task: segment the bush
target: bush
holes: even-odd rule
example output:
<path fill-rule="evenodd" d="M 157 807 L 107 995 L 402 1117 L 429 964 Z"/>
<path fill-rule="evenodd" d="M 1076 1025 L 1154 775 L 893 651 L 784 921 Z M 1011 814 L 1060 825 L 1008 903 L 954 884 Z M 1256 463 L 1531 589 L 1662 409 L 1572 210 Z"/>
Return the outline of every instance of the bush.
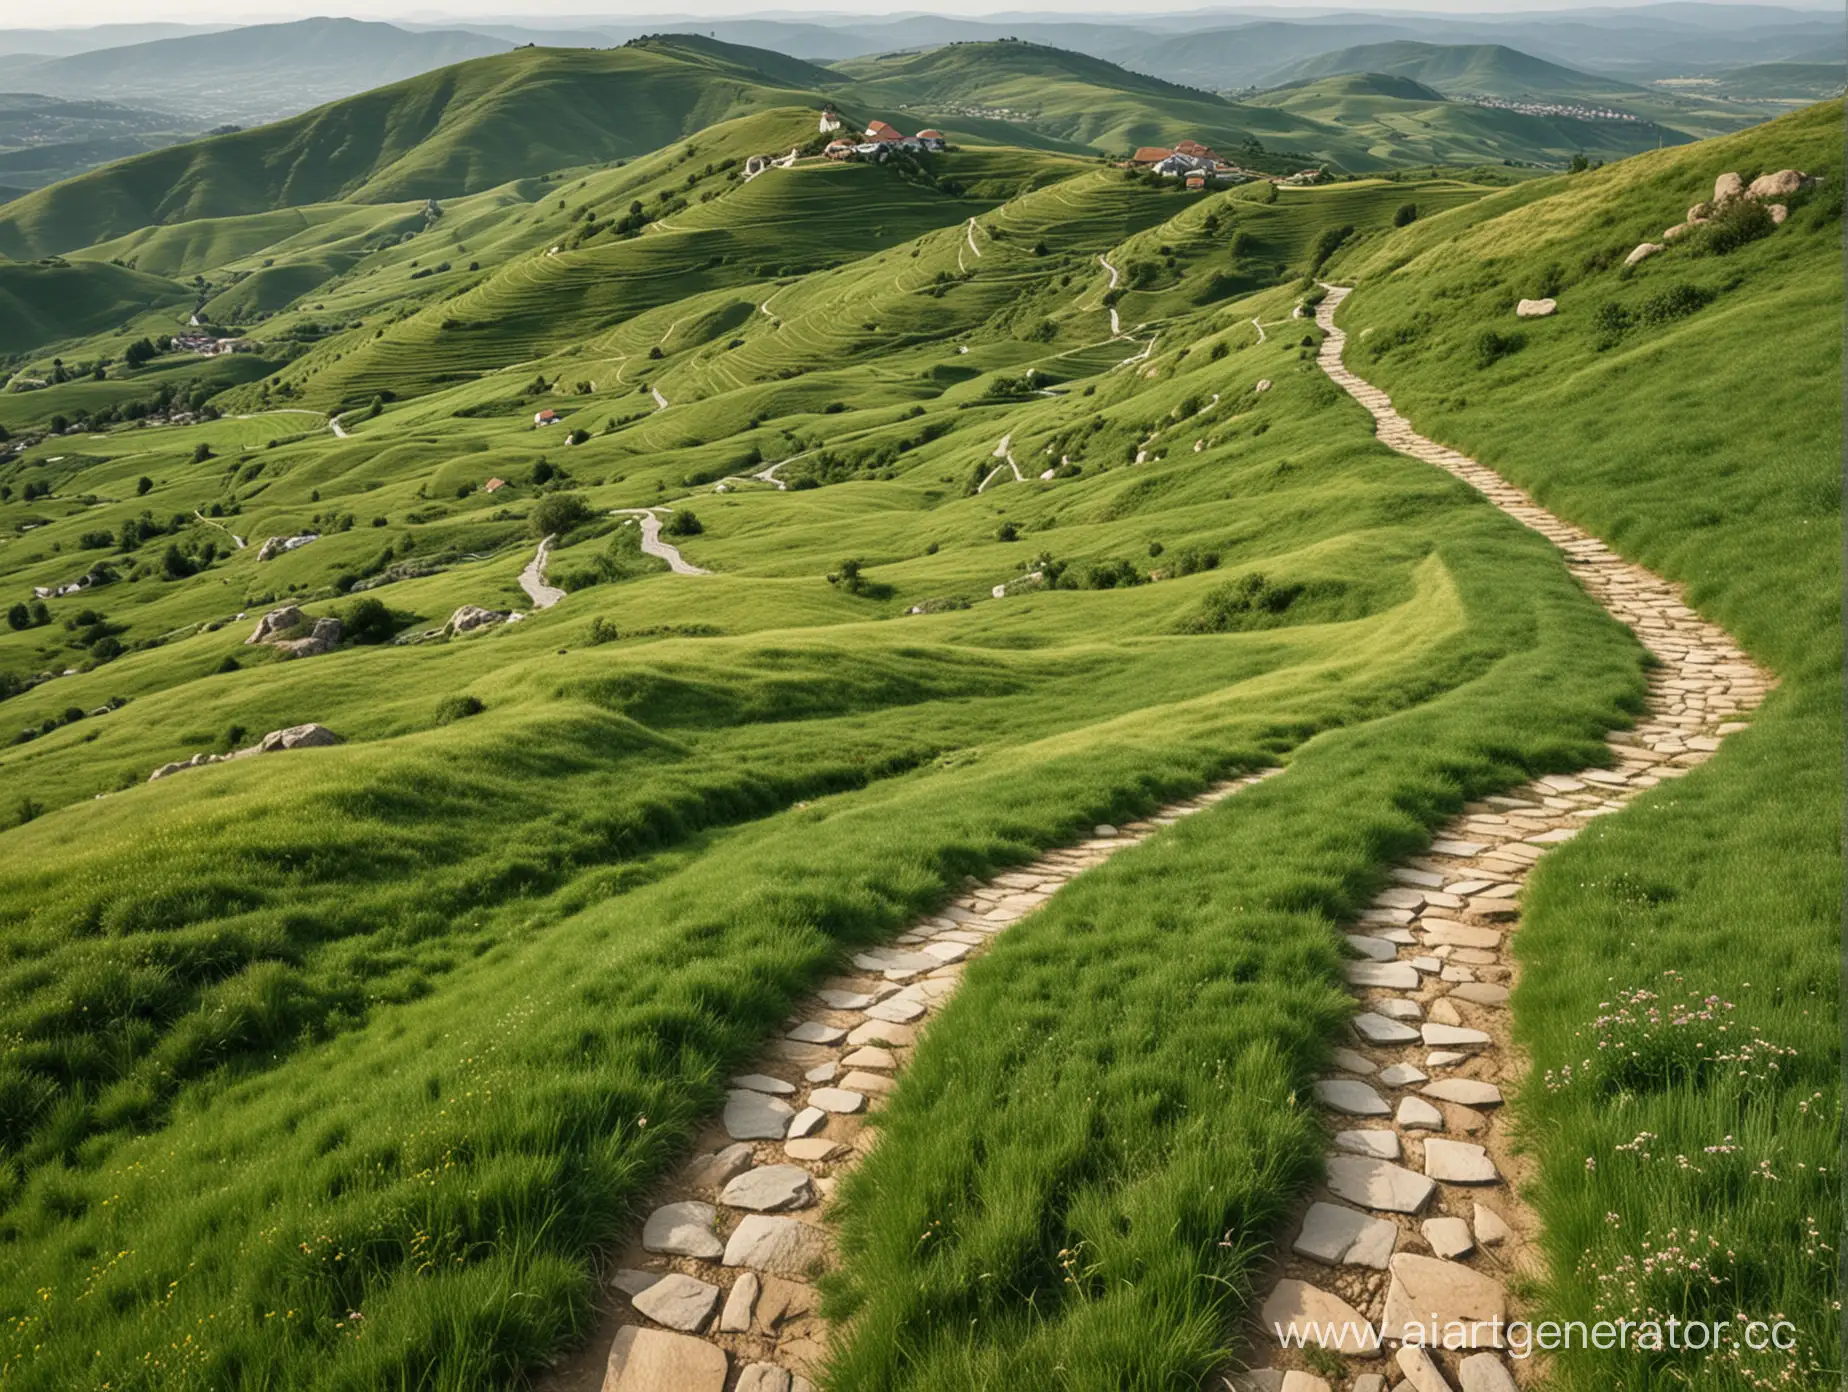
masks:
<path fill-rule="evenodd" d="M 197 463 L 207 461 L 213 457 L 213 452 L 209 444 L 201 442 L 195 448 L 192 454 L 192 462 Z"/>
<path fill-rule="evenodd" d="M 1771 233 L 1776 227 L 1768 208 L 1754 200 L 1739 198 L 1725 203 L 1703 224 L 1699 225 L 1687 240 L 1695 254 L 1723 255 Z"/>
<path fill-rule="evenodd" d="M 469 694 L 452 694 L 438 701 L 435 712 L 435 724 L 444 725 L 482 713 L 485 709 L 484 703 L 476 696 Z"/>
<path fill-rule="evenodd" d="M 1666 323 L 1693 313 L 1704 307 L 1714 298 L 1714 292 L 1691 284 L 1678 284 L 1666 288 L 1641 302 L 1636 308 L 1636 318 L 1639 322 L 1650 325 Z"/>
<path fill-rule="evenodd" d="M 1311 274 L 1319 271 L 1326 262 L 1353 233 L 1354 229 L 1351 224 L 1325 229 L 1318 237 L 1313 249 L 1310 266 Z"/>
<path fill-rule="evenodd" d="M 342 616 L 343 636 L 346 641 L 363 644 L 375 644 L 388 641 L 399 627 L 396 618 L 383 602 L 373 596 L 365 596 L 351 604 Z"/>
<path fill-rule="evenodd" d="M 1002 524 L 998 529 L 996 535 L 999 542 L 1012 542 L 1017 540 L 1019 536 L 1018 525 L 1010 521 Z"/>
<path fill-rule="evenodd" d="M 1409 202 L 1400 206 L 1396 211 L 1393 218 L 1393 226 L 1398 229 L 1409 225 L 1418 218 L 1418 210 L 1416 204 Z"/>
<path fill-rule="evenodd" d="M 34 626 L 32 613 L 27 604 L 22 602 L 11 605 L 6 616 L 9 627 L 16 631 L 23 631 Z"/>
<path fill-rule="evenodd" d="M 1199 610 L 1177 626 L 1180 632 L 1198 634 L 1225 633 L 1266 626 L 1268 621 L 1285 612 L 1301 594 L 1303 586 L 1292 584 L 1274 585 L 1261 573 L 1250 573 L 1231 583 L 1218 587 L 1211 591 Z"/>
<path fill-rule="evenodd" d="M 154 481 L 149 477 L 143 476 L 138 480 L 136 488 L 137 496 L 144 496 L 154 488 Z"/>
<path fill-rule="evenodd" d="M 1519 332 L 1503 333 L 1494 329 L 1483 329 L 1475 341 L 1475 364 L 1478 369 L 1486 369 L 1498 361 L 1519 351 L 1525 346 L 1525 335 Z"/>
<path fill-rule="evenodd" d="M 704 531 L 703 525 L 691 510 L 682 508 L 672 513 L 661 528 L 663 535 L 681 537 L 699 535 Z"/>
<path fill-rule="evenodd" d="M 560 492 L 546 495 L 535 505 L 528 519 L 529 530 L 537 537 L 562 536 L 592 518 L 592 510 L 581 495 L 573 492 Z"/>

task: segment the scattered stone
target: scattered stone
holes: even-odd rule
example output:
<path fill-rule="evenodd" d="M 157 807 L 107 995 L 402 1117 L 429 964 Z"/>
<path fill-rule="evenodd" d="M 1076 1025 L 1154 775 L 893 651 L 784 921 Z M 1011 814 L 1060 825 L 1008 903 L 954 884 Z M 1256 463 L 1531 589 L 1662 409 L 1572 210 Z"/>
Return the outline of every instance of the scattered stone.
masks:
<path fill-rule="evenodd" d="M 730 1181 L 720 1195 L 720 1202 L 726 1206 L 761 1212 L 770 1212 L 809 1207 L 816 1198 L 810 1174 L 799 1166 L 778 1164 L 761 1166 L 746 1171 Z"/>
<path fill-rule="evenodd" d="M 1434 1178 L 1418 1174 L 1397 1164 L 1371 1157 L 1331 1155 L 1326 1160 L 1328 1190 L 1337 1196 L 1376 1211 L 1415 1214 L 1422 1210 L 1436 1188 Z"/>
<path fill-rule="evenodd" d="M 795 1116 L 789 1127 L 788 1138 L 797 1139 L 809 1136 L 826 1124 L 828 1113 L 815 1106 L 807 1106 Z"/>
<path fill-rule="evenodd" d="M 704 1327 L 722 1296 L 717 1287 L 680 1273 L 670 1273 L 631 1299 L 635 1308 L 657 1323 L 688 1333 L 696 1333 Z"/>
<path fill-rule="evenodd" d="M 1365 1353 L 1377 1347 L 1372 1324 L 1358 1311 L 1339 1297 L 1300 1280 L 1286 1279 L 1279 1282 L 1261 1306 L 1260 1321 L 1284 1344 L 1283 1334 L 1294 1324 L 1304 1343 L 1310 1342 L 1310 1334 L 1329 1334 L 1333 1339 L 1315 1341 L 1338 1352 Z"/>
<path fill-rule="evenodd" d="M 839 1065 L 832 1060 L 807 1070 L 804 1075 L 804 1080 L 812 1084 L 823 1084 L 833 1082 L 840 1070 Z"/>
<path fill-rule="evenodd" d="M 336 745 L 342 742 L 341 737 L 326 727 L 317 723 L 308 723 L 271 732 L 265 735 L 255 747 L 259 752 L 268 753 L 304 748 L 325 747 Z"/>
<path fill-rule="evenodd" d="M 1467 1223 L 1460 1217 L 1444 1216 L 1425 1220 L 1422 1226 L 1422 1233 L 1435 1254 L 1440 1258 L 1453 1259 L 1468 1254 L 1475 1245 Z"/>
<path fill-rule="evenodd" d="M 1509 998 L 1510 993 L 1507 987 L 1496 983 L 1480 982 L 1466 982 L 1455 987 L 1450 994 L 1459 999 L 1475 1004 L 1494 1007 L 1505 1004 Z"/>
<path fill-rule="evenodd" d="M 1398 1044 L 1416 1042 L 1420 1037 L 1417 1031 L 1371 1011 L 1355 1015 L 1351 1023 L 1356 1032 L 1364 1039 L 1381 1044 Z"/>
<path fill-rule="evenodd" d="M 1391 1107 L 1373 1088 L 1362 1082 L 1350 1079 L 1320 1080 L 1313 1085 L 1318 1102 L 1334 1111 L 1353 1116 L 1374 1116 L 1391 1114 Z"/>
<path fill-rule="evenodd" d="M 645 1222 L 642 1239 L 643 1249 L 655 1253 L 709 1260 L 719 1256 L 725 1249 L 712 1230 L 718 1213 L 712 1205 L 693 1201 L 680 1201 L 657 1208 Z"/>
<path fill-rule="evenodd" d="M 1426 1057 L 1425 1064 L 1426 1068 L 1437 1068 L 1451 1066 L 1466 1060 L 1470 1055 L 1457 1051 L 1439 1050 L 1430 1052 Z"/>
<path fill-rule="evenodd" d="M 769 1094 L 783 1096 L 792 1095 L 796 1090 L 795 1086 L 780 1079 L 757 1073 L 735 1076 L 730 1082 L 733 1087 Z"/>
<path fill-rule="evenodd" d="M 1788 219 L 1788 209 L 1786 205 L 1780 203 L 1768 204 L 1767 209 L 1774 226 L 1780 226 Z"/>
<path fill-rule="evenodd" d="M 1397 1225 L 1388 1219 L 1376 1218 L 1344 1206 L 1320 1202 L 1311 1205 L 1291 1250 L 1327 1265 L 1351 1264 L 1385 1271 L 1393 1253 L 1398 1233 Z"/>
<path fill-rule="evenodd" d="M 1643 242 L 1631 251 L 1625 260 L 1625 265 L 1633 266 L 1665 249 L 1662 243 Z"/>
<path fill-rule="evenodd" d="M 1459 1348 L 1499 1347 L 1506 1315 L 1506 1293 L 1501 1283 L 1462 1264 L 1400 1252 L 1390 1262 L 1391 1276 L 1380 1336 L 1394 1340 L 1415 1339 L 1434 1324 L 1444 1332 L 1444 1346 Z"/>
<path fill-rule="evenodd" d="M 753 1162 L 752 1149 L 747 1143 L 739 1142 L 699 1158 L 690 1167 L 688 1179 L 693 1188 L 714 1189 L 721 1187 L 732 1178 L 750 1167 Z"/>
<path fill-rule="evenodd" d="M 677 1392 L 723 1392 L 729 1365 L 726 1353 L 717 1346 L 695 1337 L 626 1325 L 617 1332 L 609 1357 L 602 1392 L 659 1392 L 670 1388 Z"/>
<path fill-rule="evenodd" d="M 801 1023 L 787 1033 L 787 1037 L 798 1042 L 829 1045 L 837 1043 L 847 1035 L 847 1029 L 812 1020 Z"/>
<path fill-rule="evenodd" d="M 1380 1071 L 1380 1081 L 1391 1087 L 1403 1087 L 1416 1083 L 1426 1081 L 1428 1075 L 1415 1066 L 1405 1063 L 1396 1063 Z"/>
<path fill-rule="evenodd" d="M 1416 990 L 1419 984 L 1419 973 L 1410 963 L 1394 962 L 1351 961 L 1344 964 L 1344 973 L 1350 984 L 1358 986 L 1391 989 Z"/>
<path fill-rule="evenodd" d="M 1436 1081 L 1420 1089 L 1423 1096 L 1473 1107 L 1498 1106 L 1503 1100 L 1499 1087 L 1494 1084 L 1475 1079 L 1454 1078 Z"/>
<path fill-rule="evenodd" d="M 1366 1076 L 1378 1071 L 1376 1064 L 1360 1052 L 1344 1047 L 1337 1047 L 1332 1052 L 1331 1061 L 1334 1066 L 1343 1071 Z"/>
<path fill-rule="evenodd" d="M 1371 1003 L 1375 1012 L 1394 1019 L 1418 1019 L 1423 1017 L 1423 1009 L 1416 1001 L 1396 998 L 1388 998 Z"/>
<path fill-rule="evenodd" d="M 759 1092 L 739 1089 L 730 1092 L 722 1116 L 722 1122 L 728 1135 L 736 1140 L 767 1139 L 784 1139 L 795 1110 L 786 1102 Z"/>
<path fill-rule="evenodd" d="M 1441 1109 L 1444 1113 L 1447 1131 L 1460 1134 L 1480 1134 L 1488 1130 L 1488 1119 L 1484 1114 L 1471 1108 L 1451 1103 L 1443 1103 Z"/>
<path fill-rule="evenodd" d="M 865 1094 L 841 1088 L 823 1087 L 812 1090 L 809 1095 L 810 1108 L 819 1108 L 825 1111 L 842 1114 L 851 1114 L 859 1111 L 865 1104 Z"/>
<path fill-rule="evenodd" d="M 1402 1148 L 1397 1134 L 1389 1130 L 1355 1130 L 1338 1131 L 1331 1142 L 1337 1149 L 1351 1153 L 1386 1160 L 1396 1160 L 1400 1157 Z"/>
<path fill-rule="evenodd" d="M 1406 1377 L 1408 1386 L 1414 1392 L 1454 1392 L 1427 1350 L 1420 1346 L 1408 1345 L 1397 1350 L 1396 1361 Z"/>
<path fill-rule="evenodd" d="M 825 1260 L 828 1248 L 825 1234 L 813 1225 L 790 1218 L 753 1214 L 744 1218 L 723 1248 L 723 1264 L 729 1267 L 743 1266 L 774 1274 L 795 1277 L 805 1277 L 814 1265 Z"/>
<path fill-rule="evenodd" d="M 1455 1183 L 1495 1183 L 1500 1177 L 1485 1148 L 1476 1144 L 1431 1138 L 1424 1143 L 1424 1171 L 1429 1178 Z"/>
<path fill-rule="evenodd" d="M 1427 1023 L 1420 1028 L 1425 1045 L 1433 1047 L 1441 1046 L 1455 1049 L 1482 1048 L 1492 1043 L 1490 1036 L 1481 1030 L 1444 1024 Z"/>
<path fill-rule="evenodd" d="M 1442 1130 L 1444 1119 L 1442 1113 L 1434 1106 L 1420 1098 L 1407 1096 L 1400 1100 L 1395 1119 L 1397 1126 L 1407 1130 Z"/>
<path fill-rule="evenodd" d="M 1550 297 L 1539 299 L 1521 299 L 1516 306 L 1517 317 L 1524 318 L 1548 317 L 1556 312 L 1556 301 Z"/>
<path fill-rule="evenodd" d="M 1807 181 L 1802 173 L 1793 169 L 1787 169 L 1755 178 L 1745 192 L 1747 196 L 1754 199 L 1780 198 L 1796 193 L 1804 187 Z"/>
<path fill-rule="evenodd" d="M 508 612 L 491 610 L 474 605 L 465 605 L 455 610 L 443 627 L 443 633 L 450 636 L 458 636 L 503 623 L 508 619 Z"/>
<path fill-rule="evenodd" d="M 1478 1353 L 1463 1359 L 1457 1369 L 1462 1392 L 1518 1392 L 1517 1385 L 1500 1358 L 1493 1353 Z"/>
<path fill-rule="evenodd" d="M 748 1332 L 751 1325 L 752 1314 L 760 1289 L 759 1277 L 753 1272 L 747 1271 L 736 1280 L 727 1296 L 719 1319 L 718 1328 L 721 1332 L 740 1333 Z"/>
<path fill-rule="evenodd" d="M 1745 183 L 1737 172 L 1726 172 L 1717 177 L 1714 185 L 1713 204 L 1720 204 L 1740 196 L 1745 192 Z"/>
<path fill-rule="evenodd" d="M 784 1149 L 789 1158 L 806 1162 L 820 1162 L 827 1161 L 846 1148 L 842 1143 L 823 1137 L 803 1137 L 786 1141 Z"/>
<path fill-rule="evenodd" d="M 1464 1021 L 1454 1002 L 1450 1000 L 1441 998 L 1433 1002 L 1428 1012 L 1428 1018 L 1432 1023 L 1448 1026 L 1462 1026 Z"/>
<path fill-rule="evenodd" d="M 1477 1240 L 1482 1247 L 1497 1247 L 1509 1242 L 1513 1236 L 1512 1231 L 1500 1214 L 1478 1202 L 1473 1204 L 1472 1217 Z"/>
<path fill-rule="evenodd" d="M 792 1378 L 788 1371 L 770 1363 L 756 1363 L 747 1366 L 742 1370 L 733 1392 L 792 1392 Z"/>
<path fill-rule="evenodd" d="M 620 1268 L 609 1277 L 609 1285 L 627 1296 L 632 1297 L 647 1289 L 661 1279 L 663 1273 L 652 1272 L 631 1268 Z"/>

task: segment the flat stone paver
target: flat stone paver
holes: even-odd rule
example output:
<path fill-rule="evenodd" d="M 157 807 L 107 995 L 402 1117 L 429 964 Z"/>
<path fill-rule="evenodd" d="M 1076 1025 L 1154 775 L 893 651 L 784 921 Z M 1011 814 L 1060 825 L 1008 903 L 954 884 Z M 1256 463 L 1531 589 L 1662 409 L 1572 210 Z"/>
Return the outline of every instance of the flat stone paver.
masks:
<path fill-rule="evenodd" d="M 717 1287 L 680 1273 L 669 1273 L 631 1299 L 636 1309 L 656 1322 L 678 1331 L 697 1332 L 704 1328 L 722 1296 Z"/>
<path fill-rule="evenodd" d="M 711 1259 L 721 1254 L 724 1249 L 714 1230 L 718 1211 L 711 1205 L 694 1201 L 682 1201 L 658 1207 L 648 1218 L 643 1228 L 642 1245 L 646 1250 L 667 1255 Z"/>
<path fill-rule="evenodd" d="M 730 1361 L 722 1348 L 694 1337 L 627 1325 L 618 1331 L 610 1353 L 602 1392 L 723 1392 Z"/>

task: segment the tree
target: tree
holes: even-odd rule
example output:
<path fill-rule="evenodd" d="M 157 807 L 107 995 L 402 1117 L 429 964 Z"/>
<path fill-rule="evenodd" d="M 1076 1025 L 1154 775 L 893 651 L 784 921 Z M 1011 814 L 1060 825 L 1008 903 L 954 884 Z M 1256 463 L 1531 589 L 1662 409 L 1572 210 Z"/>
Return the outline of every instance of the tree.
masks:
<path fill-rule="evenodd" d="M 534 535 L 541 537 L 566 534 L 592 517 L 592 511 L 580 493 L 559 492 L 546 495 L 538 501 L 529 517 L 529 528 Z"/>
<path fill-rule="evenodd" d="M 136 486 L 137 496 L 144 496 L 151 491 L 154 486 L 154 481 L 149 476 L 142 476 L 138 481 Z"/>
<path fill-rule="evenodd" d="M 166 579 L 175 580 L 186 578 L 195 573 L 195 565 L 180 549 L 177 544 L 170 544 L 163 555 L 162 572 Z"/>
<path fill-rule="evenodd" d="M 1393 221 L 1394 227 L 1404 227 L 1415 221 L 1418 215 L 1418 210 L 1415 204 L 1409 202 L 1402 205 L 1396 210 Z"/>
<path fill-rule="evenodd" d="M 9 626 L 16 631 L 21 631 L 31 628 L 33 624 L 31 611 L 24 602 L 13 604 L 8 610 L 7 619 Z"/>
<path fill-rule="evenodd" d="M 213 457 L 213 452 L 209 444 L 201 441 L 195 448 L 192 455 L 192 462 L 196 463 L 205 462 Z"/>
<path fill-rule="evenodd" d="M 674 536 L 691 536 L 703 533 L 703 525 L 691 510 L 682 508 L 674 512 L 661 529 L 664 534 Z"/>
<path fill-rule="evenodd" d="M 374 644 L 388 641 L 396 631 L 397 621 L 385 604 L 375 597 L 367 595 L 354 602 L 342 617 L 343 636 L 347 641 L 365 644 Z"/>
<path fill-rule="evenodd" d="M 1590 166 L 1588 158 L 1583 152 L 1577 152 L 1572 157 L 1568 166 L 1568 173 L 1574 174 L 1586 171 Z"/>

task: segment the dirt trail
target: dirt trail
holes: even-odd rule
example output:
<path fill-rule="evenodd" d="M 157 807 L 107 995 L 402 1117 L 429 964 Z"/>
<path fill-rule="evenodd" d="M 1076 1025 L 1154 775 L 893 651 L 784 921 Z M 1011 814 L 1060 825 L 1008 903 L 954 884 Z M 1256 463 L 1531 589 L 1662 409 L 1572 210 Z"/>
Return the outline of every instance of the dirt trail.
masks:
<path fill-rule="evenodd" d="M 1070 880 L 1128 847 L 1278 771 L 1274 769 L 1233 779 L 1122 827 L 1102 826 L 1077 846 L 1057 849 L 959 894 L 939 912 L 914 923 L 888 946 L 865 949 L 796 1010 L 801 1022 L 770 1044 L 751 1069 L 734 1077 L 724 1113 L 709 1119 L 693 1159 L 659 1185 L 650 1203 L 654 1215 L 612 1259 L 597 1329 L 587 1348 L 539 1379 L 540 1392 L 595 1392 L 603 1386 L 613 1344 L 660 1360 L 657 1380 L 622 1384 L 654 1392 L 720 1392 L 721 1388 L 810 1392 L 829 1337 L 812 1276 L 834 1256 L 826 1206 L 837 1179 L 874 1141 L 863 1114 L 879 1105 L 912 1054 L 917 1036 L 957 987 L 965 960 L 984 951 L 992 937 L 1028 915 Z M 766 1212 L 750 1212 L 773 1192 L 775 1205 Z"/>
<path fill-rule="evenodd" d="M 1112 291 L 1117 289 L 1121 273 L 1100 253 L 1097 258 L 1109 274 L 1110 280 L 1108 289 Z M 1119 337 L 1122 333 L 1117 309 L 1113 305 L 1108 308 L 1112 337 Z"/>
<path fill-rule="evenodd" d="M 328 424 L 330 429 L 337 438 L 344 439 L 349 438 L 348 432 L 343 427 L 338 415 L 329 417 Z"/>
<path fill-rule="evenodd" d="M 549 559 L 549 549 L 554 537 L 549 535 L 540 542 L 533 558 L 520 574 L 519 584 L 531 600 L 535 610 L 543 610 L 551 607 L 567 596 L 564 590 L 546 584 L 544 578 L 546 566 Z"/>
<path fill-rule="evenodd" d="M 1635 728 L 1608 736 L 1613 766 L 1539 778 L 1509 793 L 1472 804 L 1438 831 L 1428 851 L 1393 868 L 1392 881 L 1349 930 L 1348 981 L 1361 1003 L 1349 1038 L 1314 1091 L 1335 1133 L 1325 1182 L 1293 1226 L 1249 1331 L 1250 1359 L 1262 1366 L 1231 1381 L 1242 1392 L 1275 1392 L 1286 1369 L 1306 1370 L 1300 1351 L 1279 1348 L 1279 1328 L 1304 1319 L 1350 1323 L 1365 1346 L 1344 1353 L 1345 1376 L 1380 1375 L 1421 1388 L 1511 1389 L 1534 1375 L 1486 1345 L 1428 1353 L 1399 1346 L 1412 1321 L 1463 1319 L 1472 1329 L 1493 1316 L 1518 1315 L 1508 1290 L 1511 1278 L 1537 1269 L 1537 1218 L 1514 1186 L 1532 1175 L 1533 1159 L 1514 1150 L 1503 1090 L 1525 1081 L 1526 1063 L 1512 1044 L 1507 1000 L 1520 971 L 1512 949 L 1525 879 L 1544 853 L 1644 791 L 1705 762 L 1772 684 L 1728 636 L 1688 607 L 1676 587 L 1616 554 L 1600 540 L 1549 513 L 1485 465 L 1416 434 L 1383 393 L 1344 368 L 1345 334 L 1332 320 L 1350 289 L 1331 285 L 1314 318 L 1325 334 L 1319 366 L 1374 416 L 1382 444 L 1462 478 L 1502 510 L 1555 543 L 1576 580 L 1661 662 L 1651 674 L 1644 717 Z"/>
<path fill-rule="evenodd" d="M 1011 431 L 1002 437 L 991 457 L 1000 459 L 1004 462 L 991 470 L 978 486 L 976 494 L 980 495 L 1000 475 L 1006 470 L 1012 470 L 1014 481 L 1021 482 L 1026 481 L 1011 453 Z"/>
<path fill-rule="evenodd" d="M 643 552 L 667 561 L 672 572 L 687 575 L 704 575 L 712 573 L 686 561 L 675 545 L 660 541 L 662 520 L 657 514 L 661 511 L 672 511 L 666 508 L 656 509 L 635 508 L 614 510 L 617 514 L 637 517 L 642 534 L 640 547 Z"/>

